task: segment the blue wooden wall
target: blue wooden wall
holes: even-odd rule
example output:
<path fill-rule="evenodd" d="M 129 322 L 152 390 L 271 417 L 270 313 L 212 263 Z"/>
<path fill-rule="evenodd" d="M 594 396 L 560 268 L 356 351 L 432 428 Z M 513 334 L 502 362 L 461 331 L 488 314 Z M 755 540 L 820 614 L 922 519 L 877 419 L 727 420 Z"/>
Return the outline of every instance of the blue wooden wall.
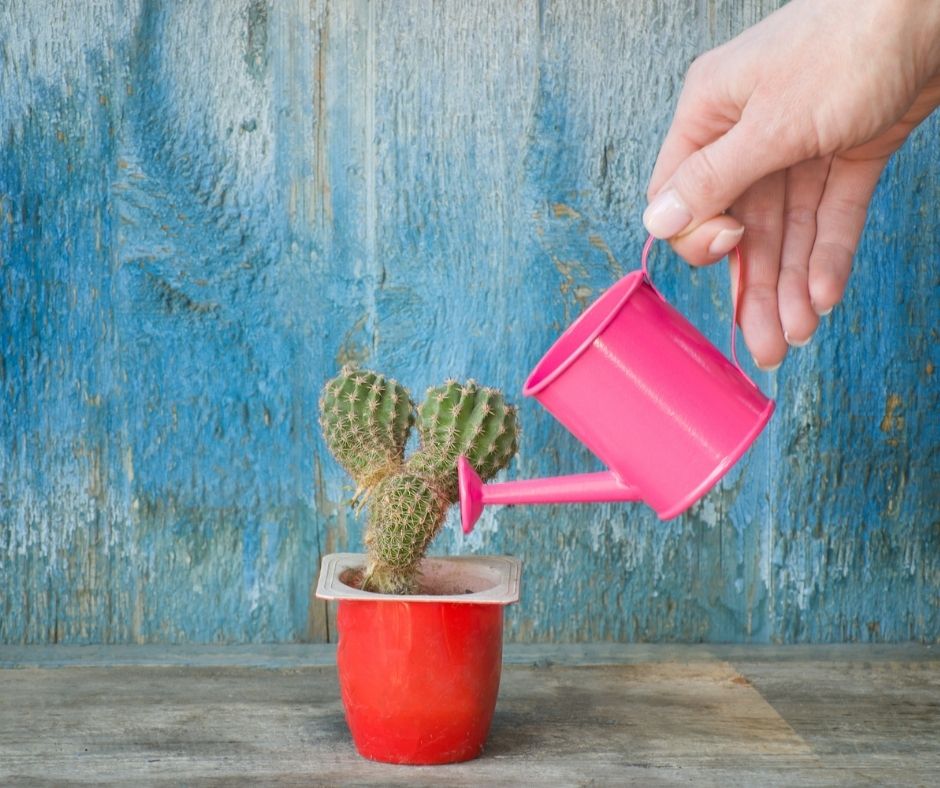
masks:
<path fill-rule="evenodd" d="M 519 399 L 524 376 L 551 341 L 602 289 L 638 263 L 645 184 L 689 61 L 770 11 L 773 1 L 465 2 L 2 0 L 0 18 L 0 643 L 325 640 L 331 635 L 330 612 L 311 596 L 321 553 L 359 548 L 363 525 L 346 506 L 347 482 L 323 450 L 316 421 L 317 390 L 344 361 L 358 360 L 396 377 L 416 392 L 449 376 L 474 377 Z M 680 519 L 665 524 L 637 505 L 497 509 L 466 539 L 451 522 L 436 551 L 512 553 L 525 561 L 524 596 L 508 617 L 509 636 L 523 641 L 646 640 L 814 641 L 936 639 L 940 618 L 940 422 L 938 418 L 938 278 L 940 274 L 940 118 L 933 116 L 893 161 L 878 189 L 848 293 L 809 347 L 793 352 L 779 373 L 757 377 L 779 406 L 769 430 L 718 490 Z M 654 262 L 657 285 L 723 348 L 730 316 L 724 269 L 693 271 L 660 248 Z M 595 470 L 593 458 L 537 405 L 520 401 L 525 434 L 512 477 Z"/>

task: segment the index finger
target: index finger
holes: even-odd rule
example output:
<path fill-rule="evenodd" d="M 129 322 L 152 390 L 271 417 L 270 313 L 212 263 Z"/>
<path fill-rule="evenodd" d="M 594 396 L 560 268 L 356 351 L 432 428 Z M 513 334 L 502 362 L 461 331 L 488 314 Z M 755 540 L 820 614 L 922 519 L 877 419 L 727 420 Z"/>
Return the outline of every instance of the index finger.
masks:
<path fill-rule="evenodd" d="M 710 83 L 708 60 L 703 56 L 694 61 L 688 71 L 676 108 L 673 120 L 661 147 L 650 179 L 646 199 L 651 200 L 676 171 L 681 163 L 694 153 L 718 139 L 740 120 L 741 110 L 730 98 L 721 96 Z"/>

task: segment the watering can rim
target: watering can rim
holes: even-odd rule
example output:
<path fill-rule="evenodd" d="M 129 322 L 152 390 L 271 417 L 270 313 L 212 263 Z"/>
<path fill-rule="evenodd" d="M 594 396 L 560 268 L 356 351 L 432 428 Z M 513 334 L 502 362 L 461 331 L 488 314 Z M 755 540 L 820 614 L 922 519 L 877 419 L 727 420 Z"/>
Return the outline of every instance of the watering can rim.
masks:
<path fill-rule="evenodd" d="M 631 296 L 644 281 L 648 281 L 645 273 L 641 268 L 627 274 L 609 287 L 560 335 L 556 339 L 538 361 L 524 384 L 523 396 L 534 396 L 543 390 L 565 372 L 592 344 L 610 323 L 614 320 Z M 608 313 L 592 329 L 584 340 L 546 375 L 543 369 L 566 338 L 575 333 L 579 326 L 591 319 L 592 315 L 606 308 Z M 621 286 L 625 290 L 617 295 L 616 303 L 612 306 L 605 305 L 608 295 Z"/>

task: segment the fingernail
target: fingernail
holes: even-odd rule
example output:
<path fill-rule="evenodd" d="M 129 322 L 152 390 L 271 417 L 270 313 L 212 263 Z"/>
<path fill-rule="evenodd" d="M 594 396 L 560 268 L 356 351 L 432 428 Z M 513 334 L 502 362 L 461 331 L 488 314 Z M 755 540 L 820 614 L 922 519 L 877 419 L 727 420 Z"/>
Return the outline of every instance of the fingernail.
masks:
<path fill-rule="evenodd" d="M 831 305 L 828 309 L 821 311 L 819 310 L 814 302 L 811 302 L 812 307 L 816 312 L 818 316 L 827 316 L 833 311 L 833 307 Z"/>
<path fill-rule="evenodd" d="M 772 366 L 763 366 L 754 359 L 753 359 L 756 367 L 760 370 L 766 372 L 772 372 L 778 370 L 782 364 L 782 361 Z"/>
<path fill-rule="evenodd" d="M 670 189 L 656 197 L 645 210 L 643 216 L 643 222 L 647 230 L 654 236 L 661 239 L 669 238 L 675 235 L 688 225 L 692 218 L 691 213 L 682 201 L 676 191 Z"/>
<path fill-rule="evenodd" d="M 723 229 L 715 236 L 708 249 L 709 256 L 723 256 L 727 254 L 737 245 L 744 233 L 744 226 L 737 229 Z"/>
<path fill-rule="evenodd" d="M 791 338 L 789 334 L 785 330 L 784 334 L 785 340 L 790 346 L 795 347 L 803 347 L 810 343 L 812 336 L 812 334 L 804 340 L 800 341 Z"/>

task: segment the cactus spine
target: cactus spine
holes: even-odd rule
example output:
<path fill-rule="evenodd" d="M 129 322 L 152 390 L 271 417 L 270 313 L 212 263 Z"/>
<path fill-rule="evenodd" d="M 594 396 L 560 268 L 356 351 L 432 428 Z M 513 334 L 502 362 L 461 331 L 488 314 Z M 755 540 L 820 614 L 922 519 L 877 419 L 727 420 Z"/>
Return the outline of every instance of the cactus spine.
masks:
<path fill-rule="evenodd" d="M 325 385 L 320 402 L 321 424 L 326 443 L 336 459 L 353 477 L 370 508 L 365 541 L 369 556 L 363 583 L 364 589 L 385 593 L 404 594 L 417 592 L 417 569 L 431 541 L 443 524 L 448 507 L 458 500 L 457 459 L 465 455 L 484 481 L 509 464 L 517 449 L 519 433 L 515 408 L 506 404 L 499 390 L 477 386 L 472 380 L 462 384 L 452 381 L 430 389 L 417 411 L 420 448 L 406 461 L 403 454 L 410 429 L 415 420 L 415 407 L 405 388 L 377 373 L 347 367 Z"/>
<path fill-rule="evenodd" d="M 396 382 L 374 372 L 360 371 L 347 364 L 338 376 L 327 383 L 320 398 L 320 419 L 324 437 L 333 455 L 358 484 L 357 492 L 368 490 L 403 464 L 405 446 L 414 418 L 414 406 L 407 390 Z"/>
<path fill-rule="evenodd" d="M 365 540 L 369 556 L 364 586 L 385 593 L 408 594 L 417 592 L 417 576 L 418 564 L 443 523 L 449 505 L 433 481 L 419 474 L 403 469 L 380 482 L 369 503 L 369 519 Z"/>
<path fill-rule="evenodd" d="M 455 504 L 458 500 L 457 460 L 460 455 L 466 456 L 483 481 L 490 479 L 510 462 L 517 449 L 518 433 L 515 408 L 506 404 L 500 392 L 494 389 L 478 387 L 472 379 L 463 384 L 450 380 L 442 386 L 428 389 L 425 400 L 418 409 L 418 426 L 421 448 L 409 461 L 409 467 L 439 481 L 448 501 Z"/>

